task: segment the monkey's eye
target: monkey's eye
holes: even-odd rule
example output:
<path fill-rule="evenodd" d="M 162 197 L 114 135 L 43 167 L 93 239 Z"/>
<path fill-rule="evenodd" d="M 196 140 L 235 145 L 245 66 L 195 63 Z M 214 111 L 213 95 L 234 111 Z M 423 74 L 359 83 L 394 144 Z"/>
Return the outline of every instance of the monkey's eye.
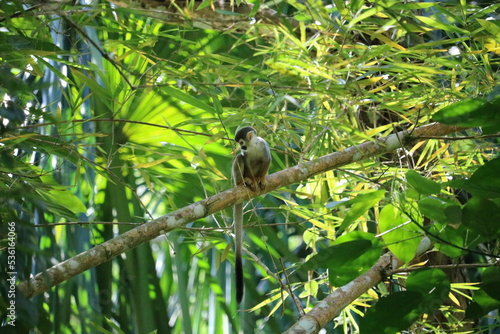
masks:
<path fill-rule="evenodd" d="M 247 146 L 245 141 L 243 139 L 239 141 L 240 146 L 243 151 L 246 151 L 247 150 Z"/>

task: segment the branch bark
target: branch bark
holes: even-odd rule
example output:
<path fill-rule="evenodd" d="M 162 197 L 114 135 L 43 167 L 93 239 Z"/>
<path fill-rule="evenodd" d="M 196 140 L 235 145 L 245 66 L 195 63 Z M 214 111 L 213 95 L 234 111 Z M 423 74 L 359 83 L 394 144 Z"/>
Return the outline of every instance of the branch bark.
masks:
<path fill-rule="evenodd" d="M 206 5 L 206 1 L 192 0 L 187 1 L 183 0 L 107 0 L 118 6 L 128 8 L 136 8 L 146 15 L 166 22 L 184 25 L 191 23 L 195 27 L 203 29 L 210 29 L 224 31 L 229 29 L 244 32 L 248 31 L 256 23 L 265 25 L 278 26 L 283 23 L 293 28 L 299 27 L 299 22 L 294 19 L 281 14 L 276 11 L 265 6 L 254 8 L 253 4 L 242 1 L 237 5 L 230 1 L 218 0 L 212 1 L 210 5 Z"/>
<path fill-rule="evenodd" d="M 319 303 L 306 314 L 299 319 L 293 326 L 282 334 L 309 334 L 316 333 L 335 317 L 348 305 L 369 289 L 379 283 L 384 278 L 386 269 L 394 259 L 395 262 L 394 267 L 399 267 L 404 263 L 395 258 L 391 253 L 387 253 L 382 256 L 372 268 L 363 274 L 347 284 L 338 288 Z"/>
<path fill-rule="evenodd" d="M 210 29 L 220 31 L 234 31 L 240 33 L 245 33 L 257 26 L 259 36 L 272 36 L 273 28 L 282 27 L 293 30 L 300 26 L 300 22 L 264 5 L 256 7 L 251 3 L 243 1 L 237 4 L 229 0 L 214 0 L 209 5 L 207 1 L 195 0 L 106 0 L 114 6 L 135 10 L 146 16 L 151 17 L 170 24 L 178 24 L 184 26 L 191 26 L 202 29 Z M 27 11 L 45 15 L 56 14 L 61 16 L 74 1 L 70 0 L 55 0 L 51 1 L 23 0 L 23 4 L 32 6 L 26 10 L 12 14 L 10 18 L 17 17 L 25 15 Z M 313 33 L 313 29 L 308 29 L 308 36 Z M 0 16 L 0 23 L 7 18 Z M 79 11 L 87 11 L 93 7 L 89 7 Z"/>
<path fill-rule="evenodd" d="M 442 136 L 462 130 L 463 128 L 433 123 L 410 131 L 406 130 L 388 136 L 372 142 L 368 142 L 326 155 L 315 160 L 302 163 L 298 165 L 273 174 L 267 177 L 267 188 L 256 192 L 251 192 L 244 186 L 236 187 L 192 204 L 171 213 L 148 222 L 47 269 L 26 281 L 19 283 L 18 290 L 28 298 L 35 296 L 83 272 L 107 261 L 131 249 L 193 221 L 200 219 L 241 202 L 282 187 L 305 180 L 315 175 L 361 160 L 392 151 L 405 145 L 420 141 L 419 136 Z"/>

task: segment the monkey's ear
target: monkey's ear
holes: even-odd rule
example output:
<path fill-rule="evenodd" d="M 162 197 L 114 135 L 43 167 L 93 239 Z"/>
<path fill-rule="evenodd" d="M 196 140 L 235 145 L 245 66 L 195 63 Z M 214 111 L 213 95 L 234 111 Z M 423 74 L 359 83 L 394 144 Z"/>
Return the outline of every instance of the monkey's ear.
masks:
<path fill-rule="evenodd" d="M 253 131 L 249 131 L 246 136 L 246 140 L 249 141 L 251 141 L 254 136 L 256 136 L 256 133 Z"/>

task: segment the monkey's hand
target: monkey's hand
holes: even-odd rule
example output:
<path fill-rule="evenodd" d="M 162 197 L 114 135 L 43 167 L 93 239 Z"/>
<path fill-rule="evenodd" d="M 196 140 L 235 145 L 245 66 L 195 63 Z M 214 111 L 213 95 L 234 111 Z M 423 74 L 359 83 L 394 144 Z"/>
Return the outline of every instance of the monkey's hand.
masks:
<path fill-rule="evenodd" d="M 256 191 L 256 185 L 254 181 L 250 178 L 246 177 L 244 180 L 244 184 L 253 191 Z"/>

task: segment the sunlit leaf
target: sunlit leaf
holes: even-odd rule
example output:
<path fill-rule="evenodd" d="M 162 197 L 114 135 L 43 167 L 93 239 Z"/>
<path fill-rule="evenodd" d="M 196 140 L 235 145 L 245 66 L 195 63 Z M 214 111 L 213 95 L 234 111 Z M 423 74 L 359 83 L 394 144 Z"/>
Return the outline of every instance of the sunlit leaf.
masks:
<path fill-rule="evenodd" d="M 389 249 L 400 259 L 405 262 L 408 262 L 415 256 L 420 240 L 421 231 L 415 224 L 398 209 L 391 205 L 387 205 L 381 210 L 379 218 L 379 229 L 382 234 L 382 238 Z"/>

